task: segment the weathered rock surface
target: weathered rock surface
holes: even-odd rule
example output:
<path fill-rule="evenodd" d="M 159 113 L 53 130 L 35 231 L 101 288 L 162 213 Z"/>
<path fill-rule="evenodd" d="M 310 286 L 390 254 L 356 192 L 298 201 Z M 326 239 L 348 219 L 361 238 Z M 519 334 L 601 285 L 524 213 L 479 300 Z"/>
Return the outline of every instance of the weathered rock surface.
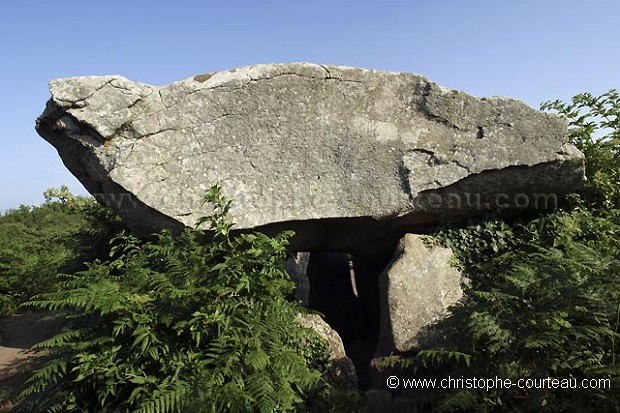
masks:
<path fill-rule="evenodd" d="M 415 349 L 421 344 L 435 341 L 433 326 L 448 314 L 448 307 L 458 304 L 463 295 L 461 273 L 451 265 L 452 253 L 450 249 L 434 246 L 427 246 L 419 235 L 407 234 L 400 240 L 393 260 L 379 277 L 379 293 L 382 316 L 379 341 L 375 357 L 387 356 L 394 352 L 407 352 Z"/>
<path fill-rule="evenodd" d="M 65 164 L 82 183 L 103 202 L 115 208 L 134 232 L 151 232 L 164 227 L 193 226 L 197 218 L 210 212 L 201 202 L 208 186 L 220 181 L 225 195 L 235 200 L 230 214 L 240 229 L 257 229 L 268 232 L 289 229 L 298 231 L 291 248 L 301 251 L 323 246 L 343 250 L 362 242 L 453 218 L 478 214 L 489 208 L 545 207 L 543 200 L 579 188 L 583 178 L 583 155 L 567 142 L 566 123 L 550 114 L 543 114 L 517 101 L 504 98 L 476 98 L 455 90 L 445 89 L 419 75 L 300 63 L 277 65 L 259 65 L 198 76 L 160 87 L 136 83 L 119 76 L 67 78 L 50 82 L 51 99 L 37 123 L 37 131 L 57 149 Z"/>
<path fill-rule="evenodd" d="M 343 343 L 338 333 L 317 314 L 309 314 L 298 317 L 298 321 L 303 327 L 312 329 L 321 337 L 325 340 L 330 350 L 328 373 L 330 382 L 341 386 L 354 388 L 358 386 L 356 372 L 353 362 L 346 355 Z"/>
<path fill-rule="evenodd" d="M 307 273 L 307 269 L 310 253 L 306 252 L 297 252 L 287 259 L 285 266 L 285 269 L 289 274 L 292 280 L 295 284 L 294 296 L 296 301 L 305 307 L 309 307 L 310 282 Z"/>

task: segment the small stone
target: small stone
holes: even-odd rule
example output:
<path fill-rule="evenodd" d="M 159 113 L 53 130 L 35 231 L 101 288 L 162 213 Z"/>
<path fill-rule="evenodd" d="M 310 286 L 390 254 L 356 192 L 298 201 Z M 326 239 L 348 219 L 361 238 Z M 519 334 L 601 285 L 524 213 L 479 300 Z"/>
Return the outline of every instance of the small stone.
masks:
<path fill-rule="evenodd" d="M 304 327 L 312 329 L 321 337 L 325 340 L 330 350 L 330 354 L 329 358 L 330 364 L 327 371 L 328 379 L 332 384 L 347 388 L 356 388 L 358 384 L 357 377 L 353 363 L 346 355 L 343 343 L 338 333 L 334 330 L 317 314 L 307 314 L 298 316 L 298 322 Z"/>

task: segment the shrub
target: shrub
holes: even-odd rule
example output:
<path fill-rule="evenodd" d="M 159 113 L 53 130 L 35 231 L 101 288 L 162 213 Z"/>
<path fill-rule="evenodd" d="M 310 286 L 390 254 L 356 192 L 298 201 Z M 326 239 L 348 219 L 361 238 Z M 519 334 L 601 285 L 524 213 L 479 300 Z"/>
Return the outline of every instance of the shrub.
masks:
<path fill-rule="evenodd" d="M 24 393 L 23 411 L 104 412 L 251 412 L 291 411 L 304 408 L 304 393 L 321 391 L 324 397 L 329 397 L 329 387 L 321 381 L 321 373 L 307 366 L 321 361 L 304 359 L 300 346 L 317 339 L 309 331 L 300 327 L 295 320 L 300 308 L 284 298 L 294 287 L 284 269 L 287 240 L 291 234 L 286 232 L 271 238 L 259 233 L 231 236 L 232 225 L 226 218 L 231 202 L 222 198 L 219 187 L 215 185 L 204 199 L 213 205 L 213 215 L 198 222 L 210 224 L 211 238 L 201 231 L 187 229 L 177 235 L 164 231 L 147 243 L 125 233 L 116 239 L 111 261 L 95 261 L 85 270 L 65 278 L 61 291 L 41 294 L 27 305 L 33 308 L 59 311 L 72 322 L 70 329 L 38 345 L 49 352 L 47 364 L 32 376 Z"/>
<path fill-rule="evenodd" d="M 421 352 L 418 362 L 447 361 L 450 366 L 446 373 L 453 377 L 500 377 L 516 381 L 520 378 L 540 378 L 609 379 L 613 389 L 620 385 L 620 368 L 618 362 L 618 341 L 620 329 L 620 215 L 614 213 L 602 218 L 584 209 L 567 212 L 559 212 L 525 223 L 515 223 L 509 232 L 512 238 L 510 245 L 494 252 L 492 246 L 502 242 L 502 237 L 493 238 L 492 234 L 506 231 L 506 223 L 500 220 L 487 224 L 489 240 L 484 246 L 474 245 L 473 236 L 479 232 L 479 226 L 441 231 L 435 236 L 440 242 L 451 246 L 458 256 L 464 273 L 471 281 L 466 287 L 467 300 L 464 306 L 454 309 L 452 318 L 446 325 L 459 340 L 455 347 Z M 501 411 L 614 411 L 620 400 L 617 392 L 609 389 L 548 389 L 544 390 L 511 388 L 490 391 L 466 390 L 435 394 L 436 411 Z M 445 353 L 444 349 L 454 353 L 454 357 L 438 357 Z"/>
<path fill-rule="evenodd" d="M 72 196 L 65 186 L 58 189 L 50 189 L 45 192 L 46 202 L 39 206 L 29 207 L 24 205 L 17 209 L 10 210 L 0 215 L 0 316 L 10 315 L 17 311 L 20 304 L 30 299 L 34 294 L 55 290 L 58 286 L 57 274 L 63 272 L 74 272 L 84 268 L 84 262 L 108 256 L 110 238 L 123 227 L 118 218 L 107 209 L 96 203 L 94 199 Z"/>

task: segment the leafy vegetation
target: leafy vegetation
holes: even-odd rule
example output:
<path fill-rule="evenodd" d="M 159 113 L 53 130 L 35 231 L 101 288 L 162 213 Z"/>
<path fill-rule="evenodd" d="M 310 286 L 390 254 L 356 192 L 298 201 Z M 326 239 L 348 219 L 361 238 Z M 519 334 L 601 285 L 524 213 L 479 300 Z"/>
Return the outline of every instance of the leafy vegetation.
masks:
<path fill-rule="evenodd" d="M 573 195 L 562 209 L 535 219 L 510 222 L 494 215 L 464 228 L 445 228 L 433 235 L 433 241 L 451 247 L 456 254 L 458 263 L 467 278 L 465 304 L 453 309 L 453 315 L 442 325 L 446 333 L 457 339 L 442 348 L 425 350 L 402 363 L 421 375 L 441 371 L 441 377 L 475 377 L 511 379 L 514 384 L 519 379 L 543 379 L 548 377 L 575 380 L 553 388 L 537 389 L 533 388 L 455 389 L 428 394 L 426 402 L 436 411 L 492 412 L 548 412 L 619 411 L 620 407 L 620 230 L 620 144 L 620 100 L 615 90 L 598 97 L 585 94 L 574 97 L 571 103 L 547 102 L 542 108 L 555 110 L 569 120 L 570 140 L 585 154 L 587 183 L 579 194 Z M 612 388 L 579 388 L 584 379 L 608 381 Z"/>
<path fill-rule="evenodd" d="M 149 242 L 124 233 L 115 239 L 111 260 L 91 262 L 86 269 L 64 277 L 60 290 L 39 294 L 26 305 L 32 308 L 53 311 L 71 321 L 71 328 L 36 346 L 49 351 L 48 362 L 32 376 L 23 395 L 22 411 L 103 412 L 280 412 L 307 409 L 306 392 L 327 400 L 332 396 L 332 388 L 321 379 L 322 370 L 310 366 L 326 366 L 326 350 L 314 333 L 301 327 L 295 320 L 300 311 L 298 305 L 284 299 L 294 287 L 284 269 L 288 232 L 271 238 L 259 233 L 230 236 L 232 225 L 226 218 L 231 202 L 222 198 L 218 186 L 211 188 L 206 198 L 214 207 L 214 214 L 198 223 L 208 223 L 213 235 L 209 240 L 203 231 L 187 229 L 177 236 L 165 231 Z"/>
<path fill-rule="evenodd" d="M 84 268 L 84 263 L 107 256 L 110 238 L 123 227 L 119 220 L 107 209 L 101 206 L 90 198 L 73 196 L 65 185 L 58 189 L 50 189 L 44 193 L 45 203 L 37 207 L 22 206 L 17 209 L 8 211 L 0 215 L 0 317 L 16 312 L 20 304 L 30 299 L 32 295 L 44 292 L 54 291 L 58 286 L 57 273 L 72 273 Z"/>
<path fill-rule="evenodd" d="M 552 110 L 564 116 L 569 122 L 571 142 L 575 144 L 585 155 L 586 174 L 587 180 L 583 191 L 581 200 L 594 209 L 601 209 L 620 208 L 620 97 L 617 90 L 612 89 L 608 92 L 596 97 L 588 93 L 582 93 L 572 98 L 571 102 L 565 103 L 558 100 L 551 102 L 547 102 L 542 105 L 543 109 Z"/>
<path fill-rule="evenodd" d="M 580 384 L 582 379 L 608 379 L 615 389 L 620 383 L 620 369 L 618 363 L 618 345 L 620 297 L 618 285 L 620 281 L 620 217 L 617 212 L 600 218 L 585 209 L 567 212 L 560 212 L 508 229 L 504 221 L 498 220 L 459 230 L 446 230 L 437 237 L 456 251 L 470 280 L 467 290 L 468 299 L 464 306 L 453 310 L 453 319 L 447 325 L 464 340 L 451 350 L 466 354 L 468 364 L 457 363 L 447 373 L 454 377 L 497 377 L 511 379 L 515 384 L 519 378 L 575 378 Z M 455 399 L 463 411 L 614 411 L 619 402 L 617 393 L 609 389 L 545 389 L 495 389 L 490 392 L 467 390 L 439 396 L 436 402 L 447 407 L 445 411 L 455 411 Z M 491 239 L 494 233 L 510 234 L 513 238 L 506 244 L 498 237 L 482 248 L 473 247 L 474 240 L 465 236 L 477 232 L 485 228 Z M 435 354 L 422 354 L 423 362 Z M 492 247 L 494 242 L 502 246 L 495 252 Z"/>

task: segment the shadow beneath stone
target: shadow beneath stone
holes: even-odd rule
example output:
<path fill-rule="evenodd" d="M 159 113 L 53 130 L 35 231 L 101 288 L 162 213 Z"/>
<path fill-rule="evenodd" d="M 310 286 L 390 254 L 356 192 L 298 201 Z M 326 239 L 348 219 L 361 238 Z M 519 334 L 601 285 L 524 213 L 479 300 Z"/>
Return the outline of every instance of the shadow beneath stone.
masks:
<path fill-rule="evenodd" d="M 16 314 L 0 320 L 0 345 L 7 347 L 25 349 L 30 349 L 34 344 L 47 339 L 60 332 L 66 321 L 56 319 L 52 320 L 48 319 L 51 314 Z"/>

